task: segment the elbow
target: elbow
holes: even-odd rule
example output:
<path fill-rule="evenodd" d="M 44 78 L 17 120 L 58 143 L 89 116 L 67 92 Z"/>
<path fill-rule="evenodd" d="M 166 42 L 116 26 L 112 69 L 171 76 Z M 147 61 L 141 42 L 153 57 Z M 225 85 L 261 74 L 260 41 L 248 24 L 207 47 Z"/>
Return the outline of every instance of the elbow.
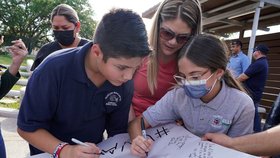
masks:
<path fill-rule="evenodd" d="M 19 128 L 17 128 L 17 132 L 22 138 L 24 134 L 23 135 L 24 131 Z"/>

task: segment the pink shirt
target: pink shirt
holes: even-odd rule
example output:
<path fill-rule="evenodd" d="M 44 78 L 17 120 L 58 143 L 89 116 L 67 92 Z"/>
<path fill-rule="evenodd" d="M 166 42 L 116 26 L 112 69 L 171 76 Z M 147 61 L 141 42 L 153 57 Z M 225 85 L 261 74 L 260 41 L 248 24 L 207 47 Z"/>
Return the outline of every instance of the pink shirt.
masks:
<path fill-rule="evenodd" d="M 135 73 L 134 80 L 134 95 L 132 101 L 132 105 L 136 115 L 137 116 L 141 115 L 149 106 L 153 105 L 167 93 L 167 91 L 171 90 L 172 86 L 174 86 L 175 81 L 173 77 L 173 76 L 177 71 L 177 61 L 175 60 L 169 61 L 171 62 L 165 63 L 159 62 L 158 68 L 157 83 L 157 89 L 155 89 L 154 95 L 152 95 L 148 87 L 147 78 L 147 62 L 148 62 L 147 58 L 146 58 L 143 63 L 139 70 Z"/>

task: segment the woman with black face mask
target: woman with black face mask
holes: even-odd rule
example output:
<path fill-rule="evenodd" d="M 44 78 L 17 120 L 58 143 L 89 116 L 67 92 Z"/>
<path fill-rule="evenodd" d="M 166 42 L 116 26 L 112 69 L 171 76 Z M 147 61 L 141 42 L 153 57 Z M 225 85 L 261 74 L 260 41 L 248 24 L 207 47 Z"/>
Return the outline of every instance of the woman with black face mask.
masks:
<path fill-rule="evenodd" d="M 37 54 L 34 62 L 31 68 L 31 72 L 32 71 L 50 54 L 58 50 L 66 48 L 69 48 L 81 46 L 87 43 L 89 41 L 86 39 L 82 39 L 79 35 L 80 27 L 81 25 L 76 11 L 70 6 L 66 4 L 60 4 L 54 8 L 51 14 L 51 23 L 53 32 L 55 39 L 55 41 L 46 44 L 41 48 Z"/>

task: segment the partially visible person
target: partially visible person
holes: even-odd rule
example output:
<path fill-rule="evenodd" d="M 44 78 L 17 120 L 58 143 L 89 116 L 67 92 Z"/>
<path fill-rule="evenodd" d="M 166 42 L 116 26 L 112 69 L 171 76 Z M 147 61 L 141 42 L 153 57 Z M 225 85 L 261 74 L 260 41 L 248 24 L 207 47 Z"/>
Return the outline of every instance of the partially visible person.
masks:
<path fill-rule="evenodd" d="M 258 111 L 259 104 L 261 100 L 264 89 L 265 83 L 267 79 L 268 75 L 268 61 L 266 56 L 269 51 L 268 47 L 264 44 L 260 44 L 255 47 L 253 54 L 253 58 L 256 60 L 246 69 L 246 71 L 240 75 L 237 79 L 241 82 L 243 82 L 246 88 L 249 92 L 254 102 L 255 108 L 254 129 L 255 132 L 260 132 L 261 130 L 261 120 Z"/>
<path fill-rule="evenodd" d="M 263 130 L 266 130 L 280 124 L 280 93 L 279 93 L 270 110 L 268 115 L 267 115 L 265 123 L 263 127 Z"/>
<path fill-rule="evenodd" d="M 13 45 L 9 47 L 8 46 L 8 51 L 11 53 L 12 57 L 12 62 L 8 69 L 1 75 L 0 86 L 0 99 L 2 99 L 10 90 L 13 86 L 19 79 L 21 77 L 18 71 L 19 71 L 20 66 L 24 60 L 24 59 L 28 52 L 25 45 L 22 41 L 21 39 L 13 41 L 12 40 Z M 4 141 L 1 132 L 1 127 L 0 129 L 0 157 L 2 158 L 6 158 L 6 154 Z M 0 42 L 1 45 L 4 41 L 4 37 L 2 35 Z"/>
<path fill-rule="evenodd" d="M 225 133 L 230 136 L 235 137 L 253 133 L 253 129 L 254 107 L 252 99 L 244 92 L 242 86 L 234 79 L 226 68 L 228 62 L 226 55 L 227 49 L 226 45 L 215 36 L 206 34 L 200 34 L 196 36 L 183 47 L 178 57 L 179 59 L 178 63 L 179 71 L 178 75 L 173 76 L 180 87 L 174 89 L 170 91 L 154 105 L 149 107 L 143 114 L 144 123 L 146 128 L 153 127 L 162 124 L 173 122 L 178 119 L 182 119 L 187 130 L 198 136 L 202 136 L 209 132 Z M 151 149 L 152 139 L 146 139 L 142 136 L 140 123 L 141 117 L 138 117 L 129 123 L 129 132 L 132 142 L 131 149 L 132 153 L 138 156 L 145 156 L 145 152 L 147 152 Z"/>
<path fill-rule="evenodd" d="M 149 106 L 153 105 L 169 91 L 176 82 L 172 76 L 178 72 L 178 53 L 183 46 L 191 37 L 201 33 L 202 24 L 201 20 L 202 16 L 200 4 L 198 0 L 166 0 L 162 2 L 154 16 L 153 23 L 149 37 L 150 44 L 154 51 L 152 55 L 145 59 L 144 63 L 136 73 L 134 77 L 134 94 L 132 104 L 133 109 L 132 111 L 131 120 L 134 116 L 133 110 L 136 116 L 141 115 Z"/>
<path fill-rule="evenodd" d="M 71 48 L 75 47 L 82 46 L 89 42 L 87 39 L 84 39 L 79 36 L 80 28 L 81 30 L 81 25 L 77 12 L 70 6 L 66 4 L 60 4 L 53 9 L 50 18 L 53 32 L 55 39 L 55 41 L 53 41 L 44 45 L 38 52 L 36 56 L 35 60 L 31 68 L 31 72 L 32 71 L 50 54 L 58 50 L 65 48 Z"/>
<path fill-rule="evenodd" d="M 148 43 L 148 39 L 145 26 L 141 17 L 131 10 L 119 9 L 115 9 L 104 15 L 97 27 L 95 32 L 93 41 L 81 47 L 69 49 L 60 50 L 46 58 L 34 71 L 28 83 L 26 90 L 19 112 L 17 126 L 18 124 L 18 132 L 30 145 L 30 152 L 32 156 L 43 152 L 52 153 L 54 157 L 65 158 L 92 157 L 99 157 L 101 150 L 95 145 L 103 140 L 103 133 L 106 129 L 109 137 L 113 136 L 120 133 L 126 133 L 128 125 L 128 115 L 133 94 L 133 84 L 132 77 L 141 64 L 144 57 L 148 56 L 151 50 Z M 88 146 L 77 145 L 71 142 L 71 138 L 75 138 L 88 144 Z"/>
<path fill-rule="evenodd" d="M 238 39 L 236 39 L 231 41 L 231 55 L 229 60 L 228 67 L 231 71 L 234 77 L 236 78 L 244 72 L 249 67 L 250 63 L 249 58 L 243 53 L 241 49 L 242 49 L 242 42 Z"/>
<path fill-rule="evenodd" d="M 280 93 L 279 93 L 277 98 L 274 102 L 272 108 L 270 110 L 269 114 L 267 115 L 265 123 L 262 130 L 264 131 L 275 126 L 279 125 L 280 123 Z M 280 158 L 280 152 L 279 154 L 272 157 L 273 158 Z"/>
<path fill-rule="evenodd" d="M 0 35 L 0 46 L 4 41 L 4 36 L 2 35 Z"/>
<path fill-rule="evenodd" d="M 208 133 L 201 139 L 206 140 L 208 140 L 218 144 L 244 152 L 255 155 L 262 156 L 266 155 L 267 156 L 271 156 L 275 155 L 280 154 L 280 145 L 279 141 L 280 135 L 280 125 L 277 126 L 269 129 L 265 131 L 240 137 L 232 138 L 229 137 L 224 134 L 214 133 Z"/>

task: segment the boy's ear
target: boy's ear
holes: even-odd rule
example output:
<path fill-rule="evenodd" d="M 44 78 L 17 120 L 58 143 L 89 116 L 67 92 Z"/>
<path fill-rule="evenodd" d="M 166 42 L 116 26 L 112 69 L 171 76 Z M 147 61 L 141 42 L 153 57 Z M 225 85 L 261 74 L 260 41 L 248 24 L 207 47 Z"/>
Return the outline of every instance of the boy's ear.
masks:
<path fill-rule="evenodd" d="M 98 44 L 93 44 L 91 50 L 91 54 L 92 52 L 95 57 L 99 57 L 100 58 L 101 57 L 102 59 L 103 55 L 103 54 Z"/>
<path fill-rule="evenodd" d="M 100 48 L 98 44 L 93 44 L 91 48 L 91 52 L 95 58 L 102 59 L 103 59 L 103 53 Z"/>

